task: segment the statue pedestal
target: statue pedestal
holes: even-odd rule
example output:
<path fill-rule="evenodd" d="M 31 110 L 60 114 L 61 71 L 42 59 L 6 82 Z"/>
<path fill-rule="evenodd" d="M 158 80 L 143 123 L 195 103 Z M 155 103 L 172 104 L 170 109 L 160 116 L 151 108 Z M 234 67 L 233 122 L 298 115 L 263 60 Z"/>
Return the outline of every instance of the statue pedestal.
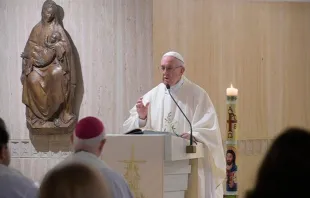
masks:
<path fill-rule="evenodd" d="M 72 118 L 67 124 L 63 123 L 59 120 L 53 121 L 55 122 L 47 121 L 43 124 L 40 123 L 40 121 L 38 121 L 32 124 L 30 121 L 27 121 L 27 127 L 32 134 L 35 135 L 48 135 L 61 134 L 65 134 L 73 132 L 77 120 L 76 118 Z"/>

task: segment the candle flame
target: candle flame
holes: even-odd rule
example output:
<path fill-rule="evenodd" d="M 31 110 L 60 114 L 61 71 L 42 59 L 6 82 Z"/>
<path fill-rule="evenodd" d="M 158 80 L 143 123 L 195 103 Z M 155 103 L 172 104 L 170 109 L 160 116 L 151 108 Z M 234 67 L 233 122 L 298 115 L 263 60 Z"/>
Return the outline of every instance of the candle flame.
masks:
<path fill-rule="evenodd" d="M 233 86 L 231 82 L 231 87 L 229 88 L 233 88 Z"/>

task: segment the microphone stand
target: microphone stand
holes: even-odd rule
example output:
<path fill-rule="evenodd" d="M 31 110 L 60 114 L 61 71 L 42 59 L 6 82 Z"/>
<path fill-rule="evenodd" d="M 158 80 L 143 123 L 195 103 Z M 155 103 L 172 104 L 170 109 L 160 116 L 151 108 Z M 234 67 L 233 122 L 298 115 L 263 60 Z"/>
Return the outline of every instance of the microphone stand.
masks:
<path fill-rule="evenodd" d="M 166 87 L 168 91 L 169 95 L 170 95 L 174 102 L 177 106 L 181 112 L 188 122 L 190 127 L 190 145 L 187 145 L 186 148 L 186 153 L 196 153 L 196 146 L 193 145 L 193 132 L 191 123 L 187 117 L 178 104 L 175 100 L 171 93 L 170 92 L 170 85 L 167 84 Z"/>

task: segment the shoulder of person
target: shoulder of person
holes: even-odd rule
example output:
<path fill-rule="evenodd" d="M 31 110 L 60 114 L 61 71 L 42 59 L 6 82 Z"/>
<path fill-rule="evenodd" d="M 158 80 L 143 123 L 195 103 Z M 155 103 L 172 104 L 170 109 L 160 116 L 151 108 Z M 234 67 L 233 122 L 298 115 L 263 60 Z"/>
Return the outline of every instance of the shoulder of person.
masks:
<path fill-rule="evenodd" d="M 185 80 L 187 88 L 192 91 L 192 94 L 196 96 L 208 96 L 208 94 L 205 89 L 204 89 L 195 83 L 186 78 Z"/>
<path fill-rule="evenodd" d="M 0 176 L 0 186 L 7 189 L 8 191 L 10 187 L 11 187 L 16 190 L 19 189 L 19 191 L 24 191 L 25 194 L 30 192 L 31 191 L 36 191 L 37 189 L 37 187 L 34 182 L 30 179 L 21 174 L 19 174 L 14 171 L 13 171 L 10 173 L 4 174 Z"/>
<path fill-rule="evenodd" d="M 114 189 L 114 193 L 118 194 L 117 195 L 116 197 L 120 197 L 118 196 L 125 197 L 132 197 L 132 194 L 129 188 L 129 186 L 127 182 L 123 176 L 117 172 L 109 168 L 103 168 L 102 170 L 101 168 L 101 173 L 102 173 L 105 180 L 109 183 L 111 188 Z"/>
<path fill-rule="evenodd" d="M 14 168 L 6 166 L 1 166 L 0 173 L 0 177 L 6 175 L 7 175 L 14 176 L 12 175 L 19 176 L 23 176 L 21 172 Z"/>
<path fill-rule="evenodd" d="M 126 182 L 125 178 L 122 175 L 115 171 L 110 168 L 106 167 L 105 168 L 101 168 L 101 170 L 100 170 L 104 176 L 108 178 L 109 180 L 122 182 Z"/>
<path fill-rule="evenodd" d="M 149 102 L 154 94 L 158 93 L 158 91 L 164 87 L 166 86 L 162 83 L 161 83 L 159 84 L 158 85 L 154 87 L 146 93 L 143 95 L 143 99 L 144 101 L 148 101 Z"/>
<path fill-rule="evenodd" d="M 34 26 L 33 27 L 31 32 L 37 31 L 37 28 L 42 27 L 42 25 L 41 21 L 39 22 Z"/>
<path fill-rule="evenodd" d="M 147 94 L 153 93 L 158 91 L 160 89 L 165 88 L 165 85 L 162 83 L 159 84 L 151 89 L 151 90 L 146 93 Z"/>

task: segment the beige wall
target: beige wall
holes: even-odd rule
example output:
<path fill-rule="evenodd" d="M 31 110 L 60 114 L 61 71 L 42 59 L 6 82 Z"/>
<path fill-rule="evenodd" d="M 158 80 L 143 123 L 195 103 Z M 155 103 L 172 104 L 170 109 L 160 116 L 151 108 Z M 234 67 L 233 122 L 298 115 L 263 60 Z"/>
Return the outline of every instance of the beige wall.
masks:
<path fill-rule="evenodd" d="M 80 79 L 78 84 L 84 86 L 84 94 L 81 101 L 80 117 L 91 115 L 96 116 L 104 121 L 108 133 L 119 133 L 123 122 L 129 114 L 129 110 L 140 96 L 152 87 L 152 0 L 56 0 L 54 1 L 64 9 L 65 14 L 63 24 L 70 35 L 79 53 L 81 66 L 79 75 Z M 20 55 L 23 50 L 30 32 L 34 25 L 40 21 L 41 8 L 45 0 L 0 0 L 0 70 L 0 117 L 4 118 L 11 134 L 12 166 L 22 171 L 25 175 L 37 180 L 50 168 L 54 166 L 60 159 L 68 155 L 70 145 L 68 136 L 49 136 L 35 137 L 30 140 L 25 120 L 25 107 L 21 101 L 22 86 L 20 82 L 21 66 L 21 60 Z"/>
<path fill-rule="evenodd" d="M 225 91 L 231 82 L 240 90 L 238 105 L 240 126 L 239 143 L 239 181 L 241 193 L 253 184 L 256 168 L 273 137 L 283 128 L 290 125 L 296 125 L 310 128 L 310 90 L 309 68 L 310 34 L 310 5 L 305 3 L 237 3 L 237 1 L 211 0 L 130 0 L 73 0 L 54 0 L 65 10 L 64 25 L 71 36 L 79 52 L 83 79 L 84 95 L 81 102 L 80 116 L 95 115 L 105 121 L 109 133 L 118 133 L 125 118 L 138 97 L 143 94 L 160 81 L 159 73 L 156 69 L 160 62 L 160 55 L 168 50 L 173 49 L 182 53 L 187 63 L 186 76 L 207 90 L 217 110 L 223 137 L 225 137 Z M 44 0 L 1 0 L 0 5 L 0 47 L 0 115 L 7 122 L 12 138 L 12 166 L 21 170 L 25 175 L 37 180 L 51 167 L 67 154 L 69 148 L 68 137 L 53 136 L 37 138 L 38 145 L 32 145 L 25 123 L 24 106 L 21 102 L 21 85 L 19 79 L 21 71 L 21 60 L 20 56 L 32 27 L 40 20 L 40 11 Z"/>
<path fill-rule="evenodd" d="M 193 81 L 205 89 L 209 94 L 217 110 L 224 141 L 226 137 L 225 132 L 225 97 L 226 89 L 231 83 L 239 89 L 238 109 L 239 123 L 239 154 L 239 182 L 241 194 L 253 184 L 257 166 L 271 141 L 284 127 L 295 125 L 310 128 L 310 65 L 310 25 L 309 21 L 310 15 L 310 3 L 254 3 L 235 1 L 213 0 L 155 0 L 153 4 L 153 52 L 154 74 L 154 85 L 160 81 L 160 73 L 156 68 L 160 63 L 161 54 L 169 50 L 177 50 L 184 56 L 186 63 L 186 75 Z"/>

